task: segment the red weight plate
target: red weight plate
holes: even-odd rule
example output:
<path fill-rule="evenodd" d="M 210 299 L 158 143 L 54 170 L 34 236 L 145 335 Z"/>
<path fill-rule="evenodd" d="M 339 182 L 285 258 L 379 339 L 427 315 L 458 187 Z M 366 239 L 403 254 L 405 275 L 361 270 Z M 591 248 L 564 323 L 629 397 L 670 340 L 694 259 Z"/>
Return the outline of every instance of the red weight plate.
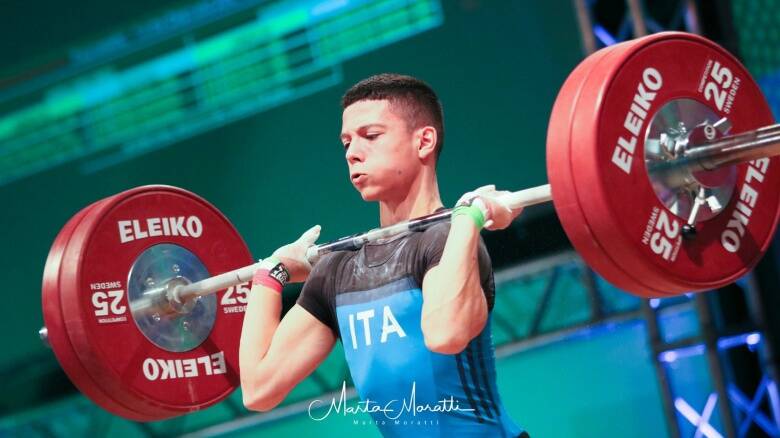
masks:
<path fill-rule="evenodd" d="M 708 40 L 689 34 L 668 32 L 643 38 L 620 56 L 605 59 L 594 68 L 585 84 L 576 108 L 572 129 L 578 132 L 577 146 L 572 145 L 573 174 L 579 203 L 593 236 L 603 250 L 602 254 L 584 253 L 586 260 L 606 257 L 614 261 L 622 272 L 608 269 L 600 274 L 618 284 L 625 273 L 631 273 L 637 284 L 627 289 L 638 294 L 655 295 L 660 291 L 671 294 L 715 288 L 730 283 L 746 273 L 760 258 L 770 242 L 777 223 L 780 203 L 778 157 L 737 166 L 736 186 L 729 202 L 719 214 L 697 224 L 697 236 L 691 240 L 683 240 L 680 233 L 684 221 L 675 215 L 660 201 L 651 184 L 645 164 L 645 137 L 654 116 L 664 105 L 686 99 L 697 102 L 719 117 L 726 117 L 732 124 L 732 133 L 743 132 L 773 123 L 772 114 L 760 90 L 747 71 L 732 55 Z"/>
<path fill-rule="evenodd" d="M 79 352 L 73 349 L 76 354 L 75 359 L 78 363 L 72 361 L 69 365 L 75 371 L 71 379 L 81 391 L 106 410 L 127 419 L 138 421 L 154 421 L 179 415 L 180 411 L 165 409 L 159 406 L 144 404 L 134 397 L 121 393 L 115 394 L 105 392 L 110 390 L 102 386 L 93 376 L 94 369 L 92 365 L 84 366 L 79 356 L 84 352 Z M 120 193 L 106 198 L 94 204 L 95 206 L 112 202 L 114 198 L 124 195 Z M 67 303 L 73 302 L 73 296 L 67 296 L 60 303 L 61 308 L 67 307 Z M 94 207 L 84 215 L 83 221 L 88 220 L 89 216 L 94 209 Z M 76 231 L 74 226 L 71 235 Z M 68 269 L 73 269 L 72 264 Z M 75 262 L 69 259 L 71 264 Z M 59 286 L 62 287 L 62 281 Z"/>
<path fill-rule="evenodd" d="M 571 190 L 575 207 L 579 214 L 575 219 L 580 228 L 569 233 L 575 247 L 585 260 L 614 285 L 622 289 L 647 298 L 673 295 L 667 291 L 677 287 L 658 279 L 651 287 L 641 281 L 642 273 L 629 268 L 624 254 L 611 253 L 602 240 L 597 237 L 586 215 L 587 204 L 582 201 L 595 189 L 589 180 L 577 177 L 583 165 L 583 160 L 592 159 L 588 155 L 590 149 L 589 136 L 592 130 L 588 119 L 583 117 L 582 111 L 598 113 L 598 108 L 594 108 L 594 101 L 600 105 L 600 94 L 593 95 L 598 91 L 598 85 L 609 79 L 604 69 L 623 62 L 643 40 L 638 39 L 623 43 L 623 50 L 611 52 L 596 64 L 582 86 L 583 91 L 573 111 L 571 126 L 572 134 L 570 144 L 570 168 L 572 173 Z M 590 245 L 582 245 L 585 240 Z M 589 234 L 582 234 L 585 229 Z"/>
<path fill-rule="evenodd" d="M 148 420 L 159 420 L 203 408 L 218 402 L 231 393 L 238 384 L 238 343 L 243 317 L 243 296 L 236 293 L 226 297 L 224 291 L 216 295 L 213 327 L 202 342 L 179 352 L 165 350 L 149 340 L 130 310 L 128 285 L 132 286 L 130 271 L 142 255 L 162 246 L 173 246 L 192 254 L 208 270 L 207 275 L 214 275 L 252 263 L 252 258 L 243 240 L 226 218 L 208 202 L 185 190 L 164 186 L 147 186 L 121 193 L 94 207 L 75 229 L 64 257 L 75 262 L 63 269 L 61 284 L 62 309 L 69 338 L 86 371 L 86 375 L 78 376 L 73 380 L 80 388 L 93 382 L 112 399 Z M 183 338 L 198 328 L 196 322 L 180 331 Z"/>
<path fill-rule="evenodd" d="M 629 50 L 636 40 L 604 48 L 589 56 L 571 73 L 560 90 L 552 111 L 548 128 L 547 145 L 547 172 L 552 189 L 555 208 L 561 224 L 577 250 L 597 272 L 611 272 L 612 284 L 628 290 L 637 288 L 633 277 L 621 270 L 618 264 L 610 258 L 601 256 L 604 251 L 594 238 L 584 217 L 577 195 L 577 189 L 572 174 L 572 167 L 577 164 L 571 161 L 570 147 L 576 147 L 579 135 L 577 131 L 573 132 L 573 120 L 577 103 L 583 87 L 593 68 L 606 58 L 619 56 Z"/>
<path fill-rule="evenodd" d="M 42 304 L 44 323 L 47 329 L 48 342 L 64 371 L 73 382 L 79 378 L 87 384 L 80 385 L 80 390 L 99 405 L 108 407 L 111 412 L 120 412 L 124 417 L 140 421 L 145 421 L 152 418 L 140 415 L 118 404 L 110 397 L 104 393 L 100 389 L 94 382 L 89 380 L 89 376 L 73 348 L 67 335 L 62 313 L 59 282 L 63 261 L 63 255 L 72 235 L 73 231 L 87 213 L 102 201 L 98 201 L 81 210 L 68 221 L 58 234 L 53 243 L 46 261 L 42 285 Z"/>

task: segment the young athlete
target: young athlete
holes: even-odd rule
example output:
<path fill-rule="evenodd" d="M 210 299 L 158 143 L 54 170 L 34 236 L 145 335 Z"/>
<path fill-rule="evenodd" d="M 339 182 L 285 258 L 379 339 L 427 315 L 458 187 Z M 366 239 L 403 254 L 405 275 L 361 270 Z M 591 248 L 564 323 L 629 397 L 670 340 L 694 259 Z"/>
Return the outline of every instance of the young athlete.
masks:
<path fill-rule="evenodd" d="M 529 437 L 506 412 L 497 391 L 494 353 L 489 322 L 494 300 L 494 284 L 490 259 L 479 233 L 483 227 L 493 230 L 507 227 L 520 212 L 504 206 L 494 186 L 486 186 L 464 195 L 455 208 L 451 222 L 366 245 L 358 251 L 340 251 L 324 255 L 311 267 L 304 254 L 319 236 L 319 225 L 305 232 L 297 241 L 278 249 L 255 274 L 240 342 L 241 382 L 245 406 L 258 412 L 272 409 L 325 359 L 338 338 L 342 341 L 351 375 L 365 411 L 370 413 L 384 436 L 485 436 Z M 365 201 L 378 202 L 380 225 L 385 226 L 430 214 L 444 208 L 438 190 L 436 168 L 444 137 L 441 104 L 432 89 L 420 80 L 404 75 L 382 74 L 362 80 L 347 91 L 342 100 L 343 114 L 341 138 L 352 184 Z M 286 280 L 306 282 L 296 303 L 280 321 L 282 286 Z"/>

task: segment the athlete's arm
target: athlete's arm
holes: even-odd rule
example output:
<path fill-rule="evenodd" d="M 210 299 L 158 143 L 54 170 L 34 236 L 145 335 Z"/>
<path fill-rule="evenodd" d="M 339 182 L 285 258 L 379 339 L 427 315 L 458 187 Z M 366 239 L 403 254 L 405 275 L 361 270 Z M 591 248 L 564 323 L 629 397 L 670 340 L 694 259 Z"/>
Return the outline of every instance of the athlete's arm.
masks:
<path fill-rule="evenodd" d="M 428 270 L 423 280 L 423 294 L 424 298 L 421 321 L 421 327 L 427 347 L 432 351 L 444 354 L 455 354 L 461 352 L 471 340 L 482 331 L 486 322 L 488 312 L 486 298 L 481 286 L 478 258 L 479 230 L 471 217 L 462 215 L 453 217 L 449 233 L 438 265 Z M 498 200 L 498 196 L 507 192 L 498 192 L 491 185 L 475 190 L 489 212 L 485 228 L 492 229 L 506 228 L 522 210 L 510 210 Z"/>
<path fill-rule="evenodd" d="M 421 326 L 426 346 L 432 351 L 444 354 L 455 354 L 461 352 L 472 338 L 482 331 L 487 317 L 487 303 L 480 282 L 480 276 L 477 258 L 477 250 L 479 239 L 479 232 L 470 217 L 458 216 L 453 219 L 449 234 L 439 264 L 428 271 L 423 280 L 423 302 Z"/>
<path fill-rule="evenodd" d="M 335 337 L 329 328 L 297 304 L 280 320 L 282 305 L 281 293 L 273 288 L 254 281 L 251 290 L 242 328 L 239 350 L 240 377 L 244 404 L 248 409 L 262 411 L 269 410 L 278 405 L 291 390 L 314 370 L 325 359 L 335 343 Z M 306 250 L 318 237 L 320 230 L 316 227 L 303 234 L 299 240 L 278 250 L 274 253 L 290 271 L 291 281 L 304 281 L 311 269 L 305 257 Z"/>
<path fill-rule="evenodd" d="M 240 344 L 240 375 L 244 406 L 251 410 L 266 411 L 278 405 L 295 386 L 315 370 L 331 351 L 335 343 L 335 338 L 331 330 L 299 305 L 294 305 L 280 322 L 281 299 L 278 293 L 261 285 L 258 290 L 253 291 L 246 311 Z"/>

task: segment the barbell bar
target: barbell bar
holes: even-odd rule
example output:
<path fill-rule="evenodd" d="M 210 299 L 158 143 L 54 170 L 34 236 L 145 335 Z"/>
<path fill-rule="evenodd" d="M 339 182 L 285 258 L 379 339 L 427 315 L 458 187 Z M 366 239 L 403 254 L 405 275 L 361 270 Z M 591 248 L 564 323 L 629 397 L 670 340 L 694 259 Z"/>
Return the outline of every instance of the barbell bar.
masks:
<path fill-rule="evenodd" d="M 668 169 L 676 170 L 681 169 L 689 173 L 709 171 L 766 157 L 780 155 L 780 123 L 751 131 L 722 138 L 710 144 L 694 145 L 684 152 L 684 156 L 668 163 Z M 312 262 L 321 256 L 330 252 L 344 250 L 358 250 L 365 244 L 393 237 L 410 232 L 423 230 L 435 224 L 451 220 L 452 208 L 423 217 L 400 222 L 389 226 L 342 238 L 335 241 L 313 246 L 307 252 L 307 259 Z M 253 264 L 193 283 L 175 286 L 168 294 L 174 301 L 183 302 L 201 296 L 211 294 L 240 283 L 250 281 L 255 271 L 259 268 L 261 261 Z M 514 210 L 552 201 L 551 185 L 546 184 L 502 195 L 500 201 Z"/>

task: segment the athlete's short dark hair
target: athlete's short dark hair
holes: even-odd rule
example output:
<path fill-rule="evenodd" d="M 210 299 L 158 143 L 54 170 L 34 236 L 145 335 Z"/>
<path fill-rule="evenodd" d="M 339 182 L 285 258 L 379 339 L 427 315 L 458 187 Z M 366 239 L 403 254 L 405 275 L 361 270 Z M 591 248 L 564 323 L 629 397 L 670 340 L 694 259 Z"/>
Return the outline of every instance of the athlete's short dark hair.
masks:
<path fill-rule="evenodd" d="M 391 73 L 384 73 L 369 77 L 357 83 L 347 90 L 341 100 L 342 110 L 356 102 L 366 100 L 388 100 L 394 113 L 403 118 L 411 130 L 428 125 L 433 126 L 437 132 L 436 157 L 438 158 L 443 148 L 444 140 L 443 112 L 441 103 L 432 88 L 422 80 L 410 76 Z"/>

